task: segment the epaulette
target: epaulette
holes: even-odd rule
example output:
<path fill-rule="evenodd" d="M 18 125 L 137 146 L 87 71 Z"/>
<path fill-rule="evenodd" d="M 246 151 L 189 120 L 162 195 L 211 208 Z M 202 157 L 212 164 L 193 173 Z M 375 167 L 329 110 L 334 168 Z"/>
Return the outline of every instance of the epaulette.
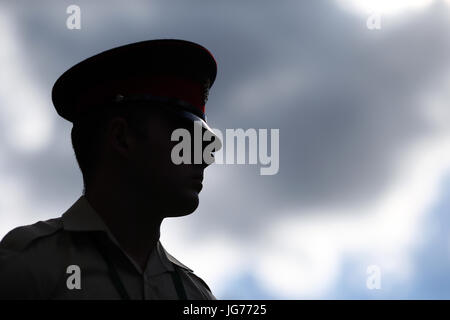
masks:
<path fill-rule="evenodd" d="M 45 237 L 49 236 L 53 234 L 62 229 L 62 223 L 60 218 L 50 219 L 51 220 L 41 221 L 37 222 L 31 225 L 21 226 L 14 229 L 7 233 L 0 243 L 0 249 L 3 249 L 11 251 L 22 251 L 26 248 L 32 243 L 36 240 Z"/>

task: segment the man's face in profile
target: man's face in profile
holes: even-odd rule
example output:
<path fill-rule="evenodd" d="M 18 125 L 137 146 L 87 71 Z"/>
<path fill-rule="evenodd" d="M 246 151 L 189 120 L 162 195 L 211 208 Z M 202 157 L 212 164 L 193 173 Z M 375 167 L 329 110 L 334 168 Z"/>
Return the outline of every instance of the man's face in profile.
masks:
<path fill-rule="evenodd" d="M 166 216 L 180 216 L 190 214 L 199 206 L 199 193 L 202 188 L 203 174 L 206 164 L 174 164 L 171 158 L 172 149 L 180 141 L 171 141 L 172 132 L 179 128 L 184 128 L 191 132 L 191 145 L 193 146 L 193 129 L 194 123 L 190 120 L 175 116 L 170 112 L 162 110 L 155 110 L 148 115 L 142 138 L 135 140 L 135 148 L 132 149 L 129 160 L 131 180 L 135 182 L 136 192 L 140 192 L 142 197 L 148 197 L 149 201 L 158 201 L 158 207 L 164 208 L 162 214 Z M 193 147 L 190 154 L 193 155 Z"/>

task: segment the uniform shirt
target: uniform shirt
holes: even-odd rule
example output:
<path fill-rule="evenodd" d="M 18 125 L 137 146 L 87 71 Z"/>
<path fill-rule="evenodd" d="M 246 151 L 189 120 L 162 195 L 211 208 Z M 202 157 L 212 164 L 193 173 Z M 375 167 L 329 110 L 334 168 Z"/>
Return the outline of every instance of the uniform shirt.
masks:
<path fill-rule="evenodd" d="M 216 299 L 205 282 L 167 252 L 159 241 L 149 256 L 145 270 L 141 270 L 140 266 L 124 252 L 101 218 L 95 211 L 83 195 L 59 218 L 38 222 L 32 225 L 15 228 L 6 235 L 0 243 L 0 299 L 122 299 L 109 272 L 108 265 L 103 255 L 107 254 L 111 261 L 124 288 L 130 299 L 180 299 L 173 277 L 173 272 L 178 272 L 187 299 L 211 300 Z M 96 247 L 94 239 L 101 239 L 102 248 Z"/>

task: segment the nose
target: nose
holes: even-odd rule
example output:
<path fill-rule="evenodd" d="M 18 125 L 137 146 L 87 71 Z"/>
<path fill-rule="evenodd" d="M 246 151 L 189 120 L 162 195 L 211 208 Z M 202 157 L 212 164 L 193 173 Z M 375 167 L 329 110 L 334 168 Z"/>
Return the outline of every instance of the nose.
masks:
<path fill-rule="evenodd" d="M 203 158 L 202 165 L 205 169 L 207 167 L 215 162 L 215 157 L 214 152 L 210 152 L 209 154 L 209 158 L 207 158 L 208 155 L 203 154 Z"/>
<path fill-rule="evenodd" d="M 211 139 L 210 141 L 202 141 L 202 150 L 201 148 L 202 156 L 201 154 L 202 162 L 202 166 L 205 168 L 214 163 L 215 161 L 215 155 L 214 153 L 222 148 L 222 143 L 220 139 L 217 135 L 214 134 Z M 206 130 L 204 127 L 203 130 L 203 134 L 204 134 Z M 211 147 L 213 144 L 214 148 Z M 195 150 L 192 151 L 195 152 Z"/>

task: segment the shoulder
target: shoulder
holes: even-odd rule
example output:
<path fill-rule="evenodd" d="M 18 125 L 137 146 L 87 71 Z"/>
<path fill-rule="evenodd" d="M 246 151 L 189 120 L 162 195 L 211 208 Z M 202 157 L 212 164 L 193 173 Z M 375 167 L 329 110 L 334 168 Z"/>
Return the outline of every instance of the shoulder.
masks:
<path fill-rule="evenodd" d="M 9 232 L 0 243 L 0 299 L 38 299 L 47 295 L 47 290 L 51 285 L 48 280 L 52 277 L 52 268 L 48 265 L 54 263 L 56 259 L 54 248 L 57 246 L 57 236 L 62 229 L 62 225 L 59 219 L 52 219 L 47 221 L 40 221 L 31 225 L 17 227 Z"/>
<path fill-rule="evenodd" d="M 184 275 L 185 279 L 185 284 L 188 286 L 187 290 L 191 292 L 188 294 L 196 299 L 205 300 L 203 299 L 210 300 L 216 300 L 216 298 L 213 294 L 210 288 L 204 280 L 195 274 L 193 270 L 178 262 L 176 268 Z"/>
<path fill-rule="evenodd" d="M 17 252 L 10 251 L 0 248 L 0 300 L 9 299 L 32 299 L 38 296 L 33 273 L 29 264 L 24 259 L 24 257 Z"/>
<path fill-rule="evenodd" d="M 212 292 L 210 288 L 203 279 L 198 276 L 194 273 L 190 273 L 191 278 L 200 286 L 204 289 L 206 295 L 210 298 L 215 300 L 216 299 Z"/>
<path fill-rule="evenodd" d="M 198 276 L 193 272 L 188 271 L 184 269 L 183 272 L 188 279 L 187 284 L 187 288 L 188 296 L 192 296 L 192 299 L 203 300 L 216 300 L 216 298 L 213 294 L 210 288 L 203 279 Z"/>
<path fill-rule="evenodd" d="M 36 242 L 53 235 L 62 229 L 62 222 L 60 218 L 56 218 L 45 221 L 40 221 L 35 223 L 31 225 L 21 226 L 14 229 L 7 233 L 0 243 L 0 249 L 6 250 L 12 252 L 22 252 Z"/>
<path fill-rule="evenodd" d="M 169 263 L 170 263 L 179 271 L 182 276 L 187 292 L 189 299 L 210 300 L 216 300 L 216 297 L 212 293 L 210 288 L 203 279 L 196 275 L 192 269 L 188 267 L 170 254 L 164 248 L 160 242 L 158 242 L 158 250 L 159 248 L 162 257 L 167 259 Z"/>

